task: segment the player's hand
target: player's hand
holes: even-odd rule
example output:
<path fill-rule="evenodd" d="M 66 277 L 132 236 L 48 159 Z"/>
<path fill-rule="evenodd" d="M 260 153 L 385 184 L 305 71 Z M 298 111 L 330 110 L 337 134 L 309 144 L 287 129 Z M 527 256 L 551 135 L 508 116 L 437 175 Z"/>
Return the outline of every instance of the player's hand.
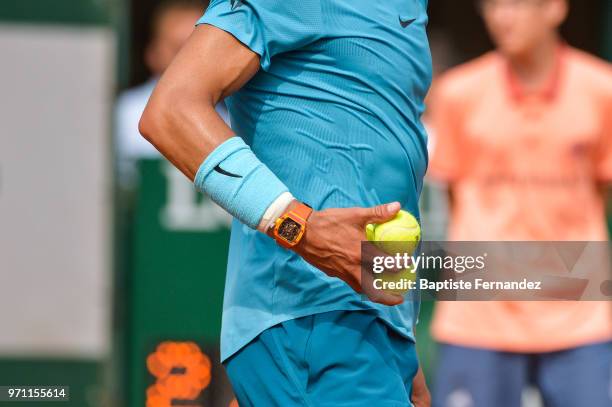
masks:
<path fill-rule="evenodd" d="M 308 221 L 308 226 L 302 241 L 293 249 L 309 263 L 331 276 L 336 277 L 344 281 L 356 291 L 364 294 L 372 301 L 387 305 L 397 305 L 403 302 L 403 296 L 374 289 L 373 284 L 373 276 L 369 273 L 362 273 L 362 241 L 366 241 L 365 228 L 368 223 L 382 223 L 393 219 L 400 209 L 400 204 L 396 202 L 390 204 L 367 208 L 330 209 L 313 212 Z M 364 256 L 386 255 L 370 244 Z"/>
<path fill-rule="evenodd" d="M 419 370 L 413 381 L 412 390 L 411 400 L 414 406 L 415 407 L 431 407 L 431 396 L 426 383 L 424 375 L 420 367 Z"/>

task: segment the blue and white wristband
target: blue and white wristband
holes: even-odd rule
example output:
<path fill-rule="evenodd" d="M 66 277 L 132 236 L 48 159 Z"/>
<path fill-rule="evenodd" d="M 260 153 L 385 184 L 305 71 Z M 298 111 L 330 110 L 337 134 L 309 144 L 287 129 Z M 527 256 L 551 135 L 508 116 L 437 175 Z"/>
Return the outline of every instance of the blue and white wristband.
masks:
<path fill-rule="evenodd" d="M 253 229 L 257 229 L 262 224 L 267 227 L 276 217 L 272 219 L 289 196 L 293 199 L 291 195 L 287 195 L 288 189 L 269 168 L 258 159 L 248 145 L 239 137 L 232 137 L 217 147 L 204 161 L 197 172 L 194 182 L 197 189 L 207 194 L 215 202 L 236 218 Z"/>

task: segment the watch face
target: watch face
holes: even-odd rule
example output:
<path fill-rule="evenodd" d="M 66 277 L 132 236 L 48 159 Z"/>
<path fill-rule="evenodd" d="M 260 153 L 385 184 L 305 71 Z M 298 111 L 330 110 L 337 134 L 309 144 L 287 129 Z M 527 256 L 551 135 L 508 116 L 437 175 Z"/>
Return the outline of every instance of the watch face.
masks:
<path fill-rule="evenodd" d="M 289 242 L 295 242 L 299 235 L 302 229 L 302 225 L 294 220 L 290 218 L 286 218 L 279 227 L 278 231 L 278 235 Z"/>

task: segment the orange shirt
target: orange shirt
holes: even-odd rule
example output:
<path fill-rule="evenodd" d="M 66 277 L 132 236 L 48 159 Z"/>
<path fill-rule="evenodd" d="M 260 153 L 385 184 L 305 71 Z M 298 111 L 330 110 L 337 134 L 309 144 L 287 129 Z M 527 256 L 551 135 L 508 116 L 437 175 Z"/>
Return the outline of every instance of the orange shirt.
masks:
<path fill-rule="evenodd" d="M 433 178 L 452 184 L 454 197 L 448 238 L 461 241 L 556 240 L 594 241 L 608 239 L 604 203 L 598 184 L 612 182 L 612 67 L 605 62 L 566 46 L 561 46 L 557 58 L 557 68 L 544 89 L 529 94 L 522 90 L 503 57 L 496 53 L 491 53 L 452 71 L 440 80 L 432 96 L 430 117 L 435 141 L 429 171 Z M 561 349 L 612 338 L 612 309 L 609 303 L 597 302 L 570 303 L 562 302 L 440 302 L 437 308 L 432 329 L 435 339 L 447 343 L 521 352 L 535 352 Z"/>

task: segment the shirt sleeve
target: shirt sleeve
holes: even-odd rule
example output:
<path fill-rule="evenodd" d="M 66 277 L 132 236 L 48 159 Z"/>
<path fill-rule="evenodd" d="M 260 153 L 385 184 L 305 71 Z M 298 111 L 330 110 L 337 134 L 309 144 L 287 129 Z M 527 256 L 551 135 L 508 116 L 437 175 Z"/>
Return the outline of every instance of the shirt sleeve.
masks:
<path fill-rule="evenodd" d="M 212 0 L 204 15 L 197 24 L 209 24 L 229 33 L 259 56 L 262 69 L 268 70 L 271 64 L 271 59 L 276 55 L 301 48 L 315 41 L 322 35 L 321 8 L 320 0 Z"/>
<path fill-rule="evenodd" d="M 429 122 L 432 140 L 431 155 L 429 166 L 429 174 L 433 179 L 444 182 L 451 182 L 456 180 L 461 174 L 464 164 L 462 158 L 461 144 L 460 137 L 460 112 L 450 96 L 445 91 L 443 83 L 436 86 L 433 90 L 431 98 L 429 102 L 430 109 Z"/>

